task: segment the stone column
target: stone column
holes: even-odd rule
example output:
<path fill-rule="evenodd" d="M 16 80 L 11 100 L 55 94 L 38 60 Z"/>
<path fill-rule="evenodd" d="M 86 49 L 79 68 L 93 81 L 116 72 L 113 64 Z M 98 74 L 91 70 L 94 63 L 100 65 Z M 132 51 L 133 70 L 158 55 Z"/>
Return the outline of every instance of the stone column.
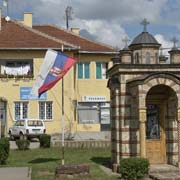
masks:
<path fill-rule="evenodd" d="M 139 120 L 140 136 L 140 156 L 144 158 L 146 158 L 146 123 L 145 125 L 146 121 L 146 108 L 140 108 L 139 111 Z"/>
<path fill-rule="evenodd" d="M 118 170 L 119 165 L 120 161 L 120 147 L 119 140 L 120 142 L 119 136 L 120 134 L 119 127 L 120 129 L 119 124 L 119 115 L 120 117 L 119 110 L 119 95 L 120 91 L 119 88 L 116 88 L 115 91 L 115 96 L 114 107 L 115 105 L 114 112 L 114 120 L 113 118 L 114 124 L 113 122 L 114 126 L 114 130 L 113 141 L 115 141 L 111 143 L 113 143 L 113 147 L 115 152 L 115 155 L 113 165 L 113 172 L 117 172 Z"/>
<path fill-rule="evenodd" d="M 178 166 L 180 169 L 180 106 L 177 110 L 178 116 L 177 122 L 178 132 Z"/>

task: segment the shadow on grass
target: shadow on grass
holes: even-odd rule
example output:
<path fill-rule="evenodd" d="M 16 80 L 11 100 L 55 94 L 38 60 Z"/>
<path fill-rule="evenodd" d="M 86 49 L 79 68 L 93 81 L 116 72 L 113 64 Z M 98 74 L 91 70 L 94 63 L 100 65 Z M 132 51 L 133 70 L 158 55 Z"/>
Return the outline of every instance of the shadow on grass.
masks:
<path fill-rule="evenodd" d="M 106 167 L 110 167 L 111 165 L 111 158 L 109 157 L 92 157 L 91 160 L 92 161 L 100 165 L 102 165 Z"/>
<path fill-rule="evenodd" d="M 40 163 L 44 163 L 49 162 L 58 161 L 61 159 L 53 158 L 38 158 L 33 160 L 32 160 L 27 163 L 30 163 L 35 164 Z"/>

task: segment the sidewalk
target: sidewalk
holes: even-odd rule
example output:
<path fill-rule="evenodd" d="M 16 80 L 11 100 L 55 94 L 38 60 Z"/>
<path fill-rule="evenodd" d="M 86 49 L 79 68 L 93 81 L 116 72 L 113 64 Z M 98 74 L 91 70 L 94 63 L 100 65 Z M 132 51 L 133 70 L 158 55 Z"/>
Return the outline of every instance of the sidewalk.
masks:
<path fill-rule="evenodd" d="M 36 142 L 30 142 L 30 149 L 35 149 L 39 148 L 40 144 L 38 141 L 34 141 Z M 16 142 L 14 141 L 10 141 L 10 149 L 17 149 Z M 0 178 L 0 180 L 1 180 L 1 179 Z"/>
<path fill-rule="evenodd" d="M 4 168 L 0 168 L 0 180 L 31 180 L 31 169 L 30 169 L 27 167 L 6 167 Z"/>

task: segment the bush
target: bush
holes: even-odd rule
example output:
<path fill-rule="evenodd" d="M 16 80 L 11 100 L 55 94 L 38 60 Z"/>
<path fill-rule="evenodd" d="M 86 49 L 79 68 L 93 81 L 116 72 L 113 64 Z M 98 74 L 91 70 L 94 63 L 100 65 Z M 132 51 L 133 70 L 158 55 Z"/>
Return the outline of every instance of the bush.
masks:
<path fill-rule="evenodd" d="M 18 139 L 20 140 L 16 140 L 16 144 L 19 150 L 25 150 L 29 149 L 30 143 L 30 141 L 25 139 Z"/>
<path fill-rule="evenodd" d="M 49 148 L 51 144 L 51 136 L 46 134 L 42 134 L 44 135 L 41 135 L 39 139 L 40 143 L 40 147 L 45 148 Z"/>
<path fill-rule="evenodd" d="M 9 151 L 10 147 L 9 140 L 8 138 L 4 138 L 0 139 L 0 164 L 5 164 L 7 159 L 9 155 Z"/>
<path fill-rule="evenodd" d="M 126 159 L 122 159 L 120 162 L 120 172 L 122 176 L 122 178 L 129 180 L 138 180 L 144 176 L 144 175 L 148 173 L 149 165 L 149 161 L 147 159 L 141 158 L 128 158 Z"/>

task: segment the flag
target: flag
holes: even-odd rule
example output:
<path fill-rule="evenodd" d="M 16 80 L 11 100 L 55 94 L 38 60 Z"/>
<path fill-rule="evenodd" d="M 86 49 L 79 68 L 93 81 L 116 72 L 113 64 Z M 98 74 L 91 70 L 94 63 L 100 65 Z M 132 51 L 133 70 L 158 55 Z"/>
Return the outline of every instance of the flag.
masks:
<path fill-rule="evenodd" d="M 38 75 L 34 86 L 32 89 L 31 94 L 40 96 L 42 94 L 53 87 L 68 71 L 76 62 L 76 60 L 62 53 L 58 53 L 58 52 L 52 50 L 48 50 L 46 53 L 44 60 L 40 68 L 40 71 Z"/>

